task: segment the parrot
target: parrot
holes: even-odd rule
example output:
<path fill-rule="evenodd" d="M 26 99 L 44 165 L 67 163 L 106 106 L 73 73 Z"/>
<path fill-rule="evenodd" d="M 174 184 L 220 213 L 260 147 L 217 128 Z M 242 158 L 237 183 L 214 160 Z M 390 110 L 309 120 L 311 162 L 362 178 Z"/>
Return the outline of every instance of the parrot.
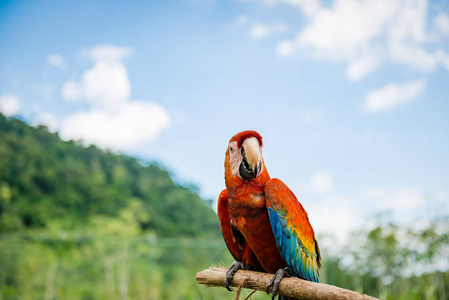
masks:
<path fill-rule="evenodd" d="M 227 271 L 225 281 L 226 288 L 231 291 L 230 286 L 234 274 L 241 269 L 267 272 L 275 274 L 267 287 L 267 293 L 271 287 L 273 300 L 277 294 L 282 278 L 292 276 L 314 282 L 319 282 L 319 269 L 321 265 L 321 257 L 319 247 L 307 213 L 292 191 L 280 180 L 275 178 L 271 179 L 269 175 L 262 156 L 263 144 L 261 135 L 257 131 L 248 130 L 236 134 L 230 139 L 226 152 L 224 165 L 225 169 L 225 182 L 226 188 L 219 194 L 217 212 L 222 234 L 229 251 L 235 260 Z"/>

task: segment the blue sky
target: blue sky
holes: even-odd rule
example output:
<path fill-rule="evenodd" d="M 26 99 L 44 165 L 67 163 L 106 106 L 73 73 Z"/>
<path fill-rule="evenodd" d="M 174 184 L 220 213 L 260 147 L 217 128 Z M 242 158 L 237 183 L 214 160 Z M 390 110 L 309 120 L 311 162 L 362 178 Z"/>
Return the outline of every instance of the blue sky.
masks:
<path fill-rule="evenodd" d="M 170 1 L 0 1 L 0 110 L 8 116 L 20 116 L 32 124 L 45 124 L 66 139 L 79 139 L 150 161 L 157 161 L 173 172 L 179 182 L 196 184 L 204 198 L 215 199 L 224 186 L 223 162 L 228 140 L 237 132 L 248 129 L 257 130 L 265 138 L 264 157 L 271 176 L 280 178 L 294 191 L 309 213 L 313 225 L 319 233 L 329 232 L 340 238 L 363 224 L 378 212 L 388 211 L 399 221 L 429 220 L 436 213 L 449 213 L 449 1 L 333 0 L 248 0 L 244 1 L 182 0 Z"/>

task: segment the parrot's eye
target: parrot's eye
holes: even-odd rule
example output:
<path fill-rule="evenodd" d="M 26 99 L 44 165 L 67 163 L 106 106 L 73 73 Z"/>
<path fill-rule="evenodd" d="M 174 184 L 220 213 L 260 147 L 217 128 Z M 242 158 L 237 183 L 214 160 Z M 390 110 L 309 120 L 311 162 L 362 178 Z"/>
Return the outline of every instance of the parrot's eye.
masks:
<path fill-rule="evenodd" d="M 234 151 L 233 147 L 231 147 L 229 148 L 230 152 L 233 152 Z"/>

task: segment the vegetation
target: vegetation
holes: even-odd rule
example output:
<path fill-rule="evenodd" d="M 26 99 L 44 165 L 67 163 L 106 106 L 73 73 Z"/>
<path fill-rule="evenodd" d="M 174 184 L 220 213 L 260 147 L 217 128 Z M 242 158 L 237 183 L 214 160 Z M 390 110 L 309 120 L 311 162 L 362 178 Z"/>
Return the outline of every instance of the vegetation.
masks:
<path fill-rule="evenodd" d="M 0 114 L 0 232 L 20 232 L 39 229 L 44 230 L 54 227 L 70 230 L 81 229 L 86 230 L 107 218 L 118 218 L 122 214 L 131 213 L 130 218 L 137 222 L 141 231 L 153 232 L 158 236 L 216 237 L 219 231 L 217 219 L 211 207 L 203 201 L 193 189 L 175 184 L 167 171 L 160 168 L 157 164 L 141 165 L 136 159 L 99 150 L 94 146 L 85 148 L 73 141 L 65 142 L 59 139 L 57 133 L 49 133 L 44 126 L 33 128 L 16 119 L 8 120 Z"/>
<path fill-rule="evenodd" d="M 409 228 L 401 227 L 389 221 L 378 221 L 374 228 L 364 228 L 354 233 L 347 246 L 332 255 L 325 253 L 326 260 L 323 270 L 323 278 L 326 282 L 349 289 L 368 294 L 383 299 L 449 299 L 449 261 L 447 257 L 449 250 L 449 219 L 447 215 L 434 220 L 428 226 L 421 228 Z"/>
<path fill-rule="evenodd" d="M 42 126 L 34 128 L 17 119 L 8 119 L 0 114 L 0 299 L 228 299 L 232 297 L 226 290 L 216 288 L 203 290 L 194 280 L 195 273 L 211 265 L 229 265 L 232 260 L 221 237 L 216 215 L 208 202 L 199 197 L 194 187 L 186 187 L 175 183 L 168 172 L 155 163 L 142 163 L 133 158 L 100 150 L 93 146 L 86 148 L 73 141 L 65 142 Z M 344 249 L 323 248 L 324 266 L 322 270 L 322 281 L 386 299 L 449 299 L 449 264 L 447 257 L 449 250 L 449 218 L 445 215 L 420 228 L 404 228 L 388 221 L 381 221 L 373 228 L 360 229 Z M 262 293 L 255 293 L 253 299 L 269 299 Z M 331 245 L 327 237 L 319 237 L 322 245 Z"/>

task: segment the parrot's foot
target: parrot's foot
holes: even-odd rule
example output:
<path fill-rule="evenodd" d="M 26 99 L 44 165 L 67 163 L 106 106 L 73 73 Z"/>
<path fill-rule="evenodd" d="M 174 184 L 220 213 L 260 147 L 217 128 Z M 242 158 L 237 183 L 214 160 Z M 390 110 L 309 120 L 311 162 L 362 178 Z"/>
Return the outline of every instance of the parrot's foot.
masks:
<path fill-rule="evenodd" d="M 234 274 L 239 270 L 248 270 L 252 268 L 248 265 L 244 263 L 238 261 L 234 261 L 227 271 L 226 274 L 225 280 L 225 284 L 226 288 L 230 291 L 232 291 L 232 289 L 230 287 Z"/>
<path fill-rule="evenodd" d="M 278 292 L 279 287 L 281 280 L 285 277 L 291 277 L 292 275 L 289 269 L 287 267 L 283 269 L 279 269 L 275 274 L 269 283 L 267 287 L 266 292 L 269 293 L 269 290 L 272 286 L 272 298 L 273 300 L 276 296 Z"/>

